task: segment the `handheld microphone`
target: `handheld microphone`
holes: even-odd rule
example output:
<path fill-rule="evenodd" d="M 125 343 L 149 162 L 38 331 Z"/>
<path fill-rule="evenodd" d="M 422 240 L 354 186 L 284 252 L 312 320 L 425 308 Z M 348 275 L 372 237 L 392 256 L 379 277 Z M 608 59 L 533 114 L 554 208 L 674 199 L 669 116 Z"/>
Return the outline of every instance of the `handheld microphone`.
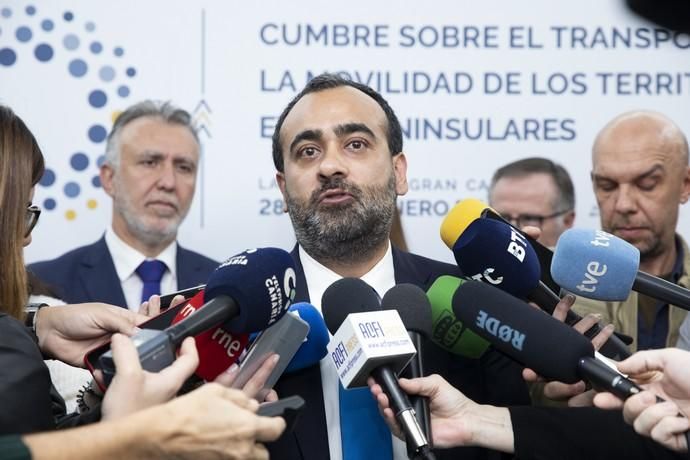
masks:
<path fill-rule="evenodd" d="M 214 327 L 194 336 L 199 357 L 199 364 L 195 372 L 196 376 L 206 381 L 212 381 L 239 359 L 248 344 L 249 334 L 230 333 L 219 326 Z M 181 308 L 171 324 L 176 324 L 204 306 L 204 294 L 203 290 L 191 298 L 185 306 Z"/>
<path fill-rule="evenodd" d="M 435 458 L 428 441 L 418 422 L 408 397 L 399 386 L 394 369 L 402 370 L 415 351 L 405 328 L 396 311 L 381 311 L 379 296 L 372 287 L 358 278 L 344 278 L 337 281 L 327 288 L 322 297 L 322 310 L 325 322 L 333 337 L 329 344 L 328 349 L 342 384 L 346 388 L 366 385 L 366 379 L 370 374 L 382 388 L 388 397 L 391 408 L 405 435 L 406 442 L 413 446 L 414 455 L 429 459 Z"/>
<path fill-rule="evenodd" d="M 460 286 L 453 297 L 453 308 L 457 316 L 480 335 L 491 342 L 494 346 L 518 362 L 531 368 L 545 377 L 569 383 L 574 383 L 582 379 L 589 381 L 597 390 L 608 391 L 624 400 L 642 391 L 639 386 L 595 357 L 595 352 L 591 342 L 566 325 L 532 308 L 523 302 L 497 289 L 475 281 L 468 281 Z M 686 439 L 690 442 L 690 430 L 686 434 Z M 663 399 L 657 396 L 657 402 L 663 402 Z"/>
<path fill-rule="evenodd" d="M 450 353 L 474 359 L 480 358 L 491 344 L 476 334 L 457 319 L 452 308 L 452 299 L 455 292 L 464 279 L 459 278 L 448 275 L 444 275 L 436 279 L 426 293 L 431 305 L 432 331 L 430 337 L 433 342 Z"/>
<path fill-rule="evenodd" d="M 453 298 L 453 308 L 456 316 L 498 349 L 518 362 L 531 368 L 549 380 L 558 380 L 569 384 L 584 379 L 623 398 L 633 395 L 641 390 L 633 382 L 614 371 L 595 357 L 594 347 L 585 337 L 557 320 L 531 307 L 522 301 L 493 287 L 474 281 L 469 281 L 460 285 Z"/>
<path fill-rule="evenodd" d="M 221 329 L 236 333 L 244 333 L 267 328 L 278 320 L 286 311 L 294 297 L 296 277 L 292 258 L 286 251 L 274 248 L 261 248 L 248 250 L 230 258 L 213 271 L 204 290 L 204 305 L 181 321 L 161 331 L 143 329 L 132 338 L 137 348 L 142 368 L 155 373 L 170 365 L 175 359 L 175 352 L 177 348 L 186 337 L 197 335 L 215 326 L 223 325 Z M 108 352 L 99 359 L 107 384 L 116 371 L 112 357 L 112 352 Z"/>
<path fill-rule="evenodd" d="M 552 314 L 560 298 L 540 280 L 541 272 L 536 253 L 524 237 L 511 226 L 501 221 L 488 219 L 477 219 L 472 221 L 458 238 L 453 247 L 453 252 L 459 267 L 467 276 L 493 285 L 519 298 L 525 298 L 534 302 L 545 311 Z M 617 336 L 611 336 L 601 348 L 601 353 L 615 359 L 623 359 L 631 355 L 628 348 Z M 566 324 L 573 325 L 583 318 L 570 309 L 565 320 Z M 584 333 L 590 339 L 602 331 L 598 323 Z"/>
<path fill-rule="evenodd" d="M 393 287 L 384 295 L 381 301 L 381 309 L 386 310 L 393 309 L 397 311 L 417 352 L 412 358 L 403 372 L 405 378 L 418 378 L 426 376 L 424 368 L 424 341 L 430 338 L 432 328 L 431 305 L 424 291 L 414 284 L 404 283 Z M 428 398 L 421 396 L 415 395 L 410 398 L 418 422 L 430 445 L 432 444 L 431 419 Z M 412 457 L 415 446 L 407 442 L 408 457 Z"/>
<path fill-rule="evenodd" d="M 471 198 L 458 202 L 452 209 L 451 209 L 444 220 L 441 229 L 441 236 L 446 245 L 451 249 L 458 237 L 472 221 L 479 218 L 497 220 L 503 222 L 516 230 L 525 237 L 532 247 L 538 258 L 541 272 L 541 281 L 554 292 L 558 292 L 560 288 L 550 276 L 549 269 L 553 255 L 551 250 L 513 225 L 505 219 L 496 211 L 480 200 Z"/>
<path fill-rule="evenodd" d="M 324 321 L 321 315 L 312 304 L 301 302 L 296 304 L 291 305 L 288 311 L 299 316 L 303 320 L 309 324 L 309 332 L 305 339 L 285 369 L 285 373 L 295 372 L 319 363 L 327 354 L 327 345 L 329 341 L 329 334 Z"/>
<path fill-rule="evenodd" d="M 639 249 L 622 239 L 601 230 L 570 229 L 562 234 L 557 244 L 551 268 L 552 275 L 564 288 L 590 299 L 609 301 L 625 301 L 632 290 L 686 310 L 690 310 L 690 290 L 644 272 L 638 271 L 640 258 Z"/>

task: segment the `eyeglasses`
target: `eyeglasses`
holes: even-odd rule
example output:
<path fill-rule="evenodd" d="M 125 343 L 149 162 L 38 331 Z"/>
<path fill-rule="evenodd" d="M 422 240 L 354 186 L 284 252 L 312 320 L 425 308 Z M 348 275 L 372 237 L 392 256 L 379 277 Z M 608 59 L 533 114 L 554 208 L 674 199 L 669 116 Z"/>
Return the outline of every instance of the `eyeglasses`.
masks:
<path fill-rule="evenodd" d="M 527 214 L 511 215 L 511 214 L 500 212 L 501 216 L 512 224 L 519 228 L 527 226 L 532 226 L 540 228 L 542 227 L 544 221 L 550 219 L 563 215 L 571 211 L 571 209 L 567 209 L 565 210 L 559 211 L 549 215 L 541 216 L 543 215 Z"/>
<path fill-rule="evenodd" d="M 29 205 L 26 210 L 25 221 L 25 237 L 28 237 L 37 223 L 42 210 L 36 205 Z"/>

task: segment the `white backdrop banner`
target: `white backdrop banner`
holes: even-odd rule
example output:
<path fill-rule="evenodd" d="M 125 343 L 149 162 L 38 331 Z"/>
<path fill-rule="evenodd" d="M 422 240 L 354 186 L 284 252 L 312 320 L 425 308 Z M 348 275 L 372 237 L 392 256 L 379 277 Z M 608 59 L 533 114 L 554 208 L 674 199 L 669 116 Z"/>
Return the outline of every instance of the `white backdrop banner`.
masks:
<path fill-rule="evenodd" d="M 0 4 L 0 102 L 11 106 L 34 131 L 46 155 L 48 169 L 33 200 L 45 209 L 26 257 L 30 261 L 52 258 L 72 248 L 97 240 L 110 221 L 111 205 L 97 178 L 104 151 L 104 139 L 115 115 L 128 106 L 145 98 L 170 100 L 192 112 L 200 130 L 203 150 L 195 202 L 180 232 L 181 243 L 219 260 L 251 246 L 292 247 L 294 236 L 274 179 L 270 139 L 277 116 L 310 77 L 325 71 L 336 72 L 374 87 L 388 99 L 402 122 L 409 167 L 410 192 L 398 200 L 406 236 L 412 251 L 438 259 L 453 260 L 437 235 L 442 218 L 456 201 L 472 196 L 485 200 L 488 182 L 496 167 L 525 156 L 545 156 L 563 164 L 574 178 L 577 196 L 577 226 L 598 228 L 598 214 L 589 179 L 591 145 L 596 132 L 615 114 L 642 107 L 666 113 L 690 134 L 690 36 L 655 28 L 626 10 L 623 1 L 582 0 L 575 2 L 536 0 L 518 2 L 457 0 L 378 2 L 355 0 L 340 3 L 308 1 L 103 1 L 76 0 L 59 2 L 11 1 Z M 681 213 L 680 232 L 690 236 L 688 210 Z"/>

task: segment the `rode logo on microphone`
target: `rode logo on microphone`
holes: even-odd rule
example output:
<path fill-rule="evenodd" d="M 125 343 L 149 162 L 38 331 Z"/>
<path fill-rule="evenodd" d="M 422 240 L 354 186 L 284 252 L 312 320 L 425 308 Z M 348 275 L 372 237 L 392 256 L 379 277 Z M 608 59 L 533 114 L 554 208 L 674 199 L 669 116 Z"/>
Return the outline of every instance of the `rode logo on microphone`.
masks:
<path fill-rule="evenodd" d="M 476 320 L 476 325 L 482 329 L 486 330 L 490 334 L 507 343 L 517 350 L 522 351 L 526 336 L 519 331 L 505 324 L 502 324 L 499 319 L 490 316 L 482 310 L 480 310 Z"/>
<path fill-rule="evenodd" d="M 511 241 L 507 248 L 507 252 L 512 255 L 522 263 L 524 260 L 526 253 L 526 249 L 527 242 L 525 238 L 520 234 L 514 230 L 511 229 Z"/>

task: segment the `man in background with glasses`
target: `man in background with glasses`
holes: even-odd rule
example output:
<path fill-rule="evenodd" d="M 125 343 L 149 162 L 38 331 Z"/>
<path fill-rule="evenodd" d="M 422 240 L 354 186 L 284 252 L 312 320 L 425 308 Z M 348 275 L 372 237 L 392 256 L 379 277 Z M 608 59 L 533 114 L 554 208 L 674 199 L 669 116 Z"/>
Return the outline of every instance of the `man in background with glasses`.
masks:
<path fill-rule="evenodd" d="M 548 247 L 553 247 L 562 233 L 573 225 L 575 217 L 575 201 L 573 184 L 568 173 L 562 166 L 544 158 L 526 158 L 508 164 L 498 169 L 492 177 L 489 192 L 489 205 L 517 227 L 534 226 L 541 229 L 541 235 L 538 241 Z"/>

